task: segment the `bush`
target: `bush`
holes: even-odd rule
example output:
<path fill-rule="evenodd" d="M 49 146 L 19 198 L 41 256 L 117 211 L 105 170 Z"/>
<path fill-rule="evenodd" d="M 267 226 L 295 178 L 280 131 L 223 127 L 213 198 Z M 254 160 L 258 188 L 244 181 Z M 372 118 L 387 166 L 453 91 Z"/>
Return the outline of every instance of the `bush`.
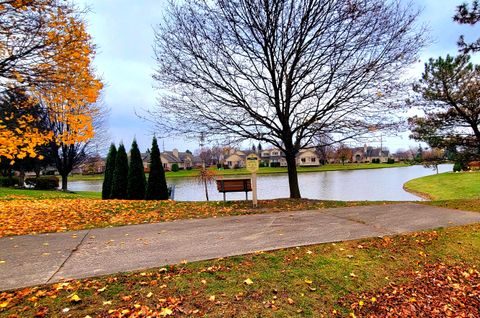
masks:
<path fill-rule="evenodd" d="M 38 178 L 32 177 L 26 178 L 25 180 L 25 184 L 32 186 L 36 189 L 41 190 L 50 190 L 57 189 L 59 186 L 59 178 L 55 176 L 43 176 Z"/>
<path fill-rule="evenodd" d="M 266 163 L 262 161 L 259 163 L 259 167 L 264 168 L 262 167 L 266 167 Z"/>
<path fill-rule="evenodd" d="M 280 162 L 271 162 L 270 165 L 270 167 L 280 167 Z"/>
<path fill-rule="evenodd" d="M 453 171 L 456 172 L 460 172 L 462 169 L 462 164 L 459 162 L 455 162 L 453 167 Z"/>
<path fill-rule="evenodd" d="M 223 168 L 222 165 L 223 164 L 217 163 L 216 167 L 217 165 L 217 169 L 219 169 Z"/>
<path fill-rule="evenodd" d="M 395 162 L 396 161 L 392 158 L 388 158 L 387 163 L 388 164 L 394 164 Z"/>
<path fill-rule="evenodd" d="M 128 173 L 127 194 L 128 199 L 137 200 L 142 200 L 145 198 L 146 184 L 146 180 L 145 176 L 143 163 L 141 155 L 136 140 L 134 139 L 131 146 L 130 155 L 130 161 Z"/>
<path fill-rule="evenodd" d="M 192 170 L 192 168 L 193 167 L 190 166 L 186 167 L 186 170 Z"/>
<path fill-rule="evenodd" d="M 163 165 L 161 161 L 160 153 L 157 142 L 156 137 L 153 137 L 151 150 L 150 157 L 150 171 L 148 180 L 147 184 L 146 197 L 147 200 L 168 200 L 169 196 Z"/>
<path fill-rule="evenodd" d="M 115 166 L 113 174 L 111 192 L 110 199 L 127 199 L 128 174 L 129 167 L 128 162 L 128 157 L 123 144 L 120 144 L 119 148 L 118 148 L 115 160 Z"/>
<path fill-rule="evenodd" d="M 0 186 L 3 187 L 9 187 L 18 186 L 19 184 L 19 178 L 17 177 L 0 177 Z"/>
<path fill-rule="evenodd" d="M 115 163 L 117 151 L 116 146 L 112 143 L 110 147 L 106 162 L 106 166 L 104 176 L 104 180 L 102 186 L 102 199 L 109 199 L 111 196 L 111 191 L 113 179 L 113 175 L 115 168 Z"/>
<path fill-rule="evenodd" d="M 172 164 L 172 169 L 170 169 L 174 172 L 178 172 L 179 171 L 179 167 L 177 163 L 173 163 L 175 164 Z"/>

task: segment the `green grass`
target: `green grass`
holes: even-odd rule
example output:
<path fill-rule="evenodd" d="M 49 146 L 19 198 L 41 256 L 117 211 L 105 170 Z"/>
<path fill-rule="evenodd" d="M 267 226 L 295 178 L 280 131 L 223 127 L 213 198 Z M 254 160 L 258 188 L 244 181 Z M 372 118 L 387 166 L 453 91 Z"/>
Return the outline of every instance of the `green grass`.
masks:
<path fill-rule="evenodd" d="M 408 181 L 404 186 L 405 190 L 430 199 L 433 200 L 444 200 L 467 199 L 475 199 L 480 198 L 480 172 L 468 172 L 456 173 L 450 172 L 418 178 Z"/>
<path fill-rule="evenodd" d="M 404 163 L 386 164 L 358 163 L 360 164 L 351 163 L 353 164 L 330 164 L 322 166 L 312 167 L 296 167 L 299 173 L 317 172 L 326 171 L 354 170 L 367 169 L 376 169 L 385 168 L 404 167 L 409 165 Z M 169 171 L 165 173 L 167 178 L 175 178 L 194 177 L 199 174 L 197 168 L 192 170 L 180 170 L 176 172 Z M 246 169 L 234 169 L 218 170 L 215 168 L 211 168 L 221 175 L 227 176 L 232 175 L 251 175 Z M 287 167 L 281 167 L 275 168 L 267 167 L 261 167 L 257 174 L 268 174 L 287 173 Z M 103 180 L 103 175 L 74 175 L 69 177 L 69 180 L 73 181 L 78 180 Z"/>
<path fill-rule="evenodd" d="M 73 281 L 60 288 L 56 285 L 42 286 L 37 289 L 7 292 L 3 298 L 9 301 L 5 309 L 0 309 L 0 317 L 7 317 L 13 313 L 28 317 L 32 316 L 41 308 L 47 308 L 50 315 L 59 315 L 63 308 L 69 307 L 68 314 L 74 317 L 118 315 L 128 309 L 130 314 L 146 308 L 157 310 L 166 307 L 172 308 L 176 316 L 186 316 L 196 310 L 195 317 L 331 317 L 334 309 L 342 316 L 349 316 L 352 296 L 364 292 L 375 291 L 388 285 L 403 283 L 408 280 L 404 271 L 421 271 L 425 264 L 442 263 L 449 265 L 462 264 L 473 266 L 480 264 L 480 224 L 392 237 L 388 239 L 376 238 L 287 249 L 178 265 L 138 272 L 112 275 L 98 278 Z M 76 293 L 82 300 L 77 303 L 71 302 L 70 297 Z M 243 283 L 248 278 L 252 280 L 251 286 Z"/>
<path fill-rule="evenodd" d="M 23 189 L 19 189 L 0 187 L 0 200 L 11 199 L 18 199 L 18 197 L 33 199 L 80 199 L 78 198 L 87 199 L 101 199 L 101 193 L 97 192 L 88 192 L 84 191 L 72 192 L 65 192 L 54 190 L 43 190 Z"/>

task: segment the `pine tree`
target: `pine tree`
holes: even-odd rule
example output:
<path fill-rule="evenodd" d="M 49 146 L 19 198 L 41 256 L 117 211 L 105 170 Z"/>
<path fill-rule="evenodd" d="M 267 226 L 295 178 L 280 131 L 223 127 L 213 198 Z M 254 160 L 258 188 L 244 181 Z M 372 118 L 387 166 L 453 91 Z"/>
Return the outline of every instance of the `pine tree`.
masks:
<path fill-rule="evenodd" d="M 123 144 L 120 144 L 117 153 L 115 161 L 115 167 L 113 175 L 111 194 L 111 199 L 127 199 L 128 171 L 128 158 Z"/>
<path fill-rule="evenodd" d="M 131 147 L 130 156 L 130 161 L 128 173 L 128 179 L 127 194 L 129 199 L 136 200 L 141 200 L 145 199 L 145 192 L 146 182 L 143 164 L 142 158 L 136 140 L 134 139 Z"/>
<path fill-rule="evenodd" d="M 110 147 L 106 162 L 103 185 L 102 186 L 102 199 L 109 199 L 111 198 L 113 175 L 115 167 L 115 163 L 117 151 L 115 144 L 112 143 Z"/>
<path fill-rule="evenodd" d="M 156 138 L 154 136 L 152 143 L 152 147 L 150 155 L 150 171 L 147 185 L 146 198 L 148 200 L 167 200 L 169 196 L 168 194 L 168 190 L 163 167 L 160 156 L 160 152 L 158 146 Z"/>

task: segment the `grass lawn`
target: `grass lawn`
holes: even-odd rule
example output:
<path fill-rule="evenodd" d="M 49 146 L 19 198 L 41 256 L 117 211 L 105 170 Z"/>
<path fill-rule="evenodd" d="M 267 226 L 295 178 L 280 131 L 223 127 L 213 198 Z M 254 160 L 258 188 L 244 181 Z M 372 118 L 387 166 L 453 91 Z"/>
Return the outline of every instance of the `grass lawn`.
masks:
<path fill-rule="evenodd" d="M 72 192 L 65 192 L 53 190 L 51 191 L 45 191 L 29 189 L 16 189 L 10 188 L 0 187 L 0 200 L 30 199 L 81 199 L 79 198 L 88 199 L 101 199 L 101 193 L 97 192 L 88 192 L 84 191 Z"/>
<path fill-rule="evenodd" d="M 404 186 L 405 190 L 433 200 L 475 199 L 480 199 L 480 172 L 468 172 L 458 173 L 448 172 L 419 178 L 408 181 Z"/>
<path fill-rule="evenodd" d="M 383 164 L 361 163 L 357 164 L 354 163 L 350 164 L 331 164 L 315 167 L 296 167 L 299 173 L 327 171 L 349 170 L 372 169 L 402 167 L 408 166 L 408 164 L 401 163 L 389 164 Z M 198 174 L 198 170 L 182 170 L 175 172 L 170 171 L 165 173 L 167 178 L 173 178 L 194 177 Z M 211 168 L 221 175 L 229 176 L 230 175 L 251 175 L 246 169 L 234 169 L 218 170 L 215 168 Z M 283 167 L 276 168 L 264 167 L 259 169 L 258 174 L 266 174 L 287 173 L 287 168 Z M 103 180 L 103 175 L 74 175 L 69 177 L 70 181 L 79 180 Z"/>
<path fill-rule="evenodd" d="M 287 249 L 185 264 L 89 279 L 77 280 L 8 292 L 0 293 L 0 317 L 64 316 L 77 317 L 95 316 L 108 317 L 147 316 L 156 313 L 161 316 L 230 317 L 385 317 L 390 309 L 391 317 L 431 316 L 432 310 L 438 310 L 439 317 L 468 314 L 472 317 L 479 314 L 478 286 L 480 279 L 477 266 L 480 262 L 480 224 L 392 237 L 387 237 Z"/>

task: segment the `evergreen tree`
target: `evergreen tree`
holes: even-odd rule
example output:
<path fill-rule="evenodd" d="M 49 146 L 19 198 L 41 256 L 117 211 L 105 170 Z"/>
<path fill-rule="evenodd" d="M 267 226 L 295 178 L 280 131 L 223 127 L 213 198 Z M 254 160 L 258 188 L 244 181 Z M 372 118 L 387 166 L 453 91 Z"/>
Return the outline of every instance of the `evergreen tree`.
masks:
<path fill-rule="evenodd" d="M 115 163 L 117 151 L 116 147 L 114 143 L 112 143 L 110 147 L 108 155 L 106 161 L 106 165 L 105 169 L 103 185 L 102 186 L 102 199 L 110 199 L 111 197 L 113 176 L 115 168 Z"/>
<path fill-rule="evenodd" d="M 168 194 L 168 190 L 163 167 L 160 156 L 160 152 L 158 146 L 156 138 L 154 136 L 152 143 L 152 147 L 150 157 L 150 171 L 147 185 L 146 196 L 146 200 L 167 200 L 169 196 Z"/>
<path fill-rule="evenodd" d="M 120 144 L 116 156 L 115 163 L 115 167 L 113 175 L 111 194 L 111 199 L 127 199 L 128 171 L 128 158 L 123 144 Z"/>
<path fill-rule="evenodd" d="M 259 153 L 260 152 L 262 151 L 262 147 L 261 143 L 259 143 L 257 148 Z"/>
<path fill-rule="evenodd" d="M 141 200 L 145 199 L 145 190 L 146 182 L 143 164 L 142 158 L 136 140 L 134 139 L 131 147 L 130 156 L 130 161 L 128 173 L 128 183 L 127 190 L 128 198 L 134 200 Z"/>

